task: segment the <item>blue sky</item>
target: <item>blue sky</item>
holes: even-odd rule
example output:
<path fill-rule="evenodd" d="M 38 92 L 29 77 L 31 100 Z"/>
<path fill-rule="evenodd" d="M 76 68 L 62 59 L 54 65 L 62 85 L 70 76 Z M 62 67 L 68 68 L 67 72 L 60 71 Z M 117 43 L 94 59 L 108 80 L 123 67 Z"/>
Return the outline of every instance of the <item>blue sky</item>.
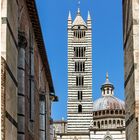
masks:
<path fill-rule="evenodd" d="M 100 87 L 105 81 L 105 75 L 108 70 L 110 81 L 114 84 L 115 88 L 115 95 L 119 98 L 124 100 L 124 71 L 123 64 L 124 66 L 123 57 L 123 47 L 122 24 L 122 0 L 81 0 L 80 8 L 81 10 L 81 14 L 86 21 L 88 10 L 89 10 L 91 15 L 92 21 L 92 45 L 93 43 L 92 49 L 93 59 L 92 57 L 93 63 L 93 101 L 100 97 L 101 97 Z M 53 103 L 52 110 L 52 116 L 55 120 L 60 120 L 63 116 L 66 120 L 67 112 L 66 108 L 67 106 L 67 24 L 68 12 L 70 9 L 72 16 L 73 21 L 77 12 L 78 4 L 78 0 L 36 0 L 39 13 L 40 21 L 41 25 L 45 44 L 49 61 L 51 71 L 55 90 L 56 94 L 59 98 L 59 102 Z"/>

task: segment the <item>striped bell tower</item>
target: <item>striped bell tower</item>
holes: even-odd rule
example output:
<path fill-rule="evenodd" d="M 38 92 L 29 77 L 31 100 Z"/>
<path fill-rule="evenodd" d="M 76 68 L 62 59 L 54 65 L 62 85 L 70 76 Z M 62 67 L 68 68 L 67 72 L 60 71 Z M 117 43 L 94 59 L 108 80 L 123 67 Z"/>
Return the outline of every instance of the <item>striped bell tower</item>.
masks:
<path fill-rule="evenodd" d="M 88 132 L 88 130 L 92 121 L 92 111 L 93 107 L 92 98 L 92 36 L 91 19 L 90 14 L 88 11 L 87 21 L 85 22 L 82 17 L 80 11 L 79 7 L 77 13 L 75 20 L 73 22 L 71 17 L 71 13 L 69 11 L 68 22 L 68 91 L 67 112 L 67 121 L 68 119 L 67 129 L 68 133 L 81 133 Z"/>

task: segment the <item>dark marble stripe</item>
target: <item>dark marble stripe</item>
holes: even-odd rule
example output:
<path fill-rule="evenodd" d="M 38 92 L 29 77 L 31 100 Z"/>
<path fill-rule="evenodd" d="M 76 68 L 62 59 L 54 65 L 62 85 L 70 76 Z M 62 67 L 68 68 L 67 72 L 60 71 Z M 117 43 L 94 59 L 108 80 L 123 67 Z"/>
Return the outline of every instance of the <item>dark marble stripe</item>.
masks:
<path fill-rule="evenodd" d="M 6 118 L 17 128 L 18 124 L 12 116 L 6 111 L 5 114 L 6 114 Z"/>
<path fill-rule="evenodd" d="M 126 120 L 125 127 L 126 127 L 130 124 L 135 117 L 135 114 L 132 114 L 127 121 Z"/>
<path fill-rule="evenodd" d="M 18 83 L 10 69 L 8 65 L 3 57 L 1 57 L 4 62 L 5 66 L 6 69 L 13 81 L 16 87 L 18 87 Z"/>
<path fill-rule="evenodd" d="M 126 87 L 127 83 L 128 83 L 131 77 L 134 72 L 135 68 L 135 67 L 134 63 L 133 66 L 132 66 L 128 76 L 127 77 L 124 84 L 124 87 Z"/>

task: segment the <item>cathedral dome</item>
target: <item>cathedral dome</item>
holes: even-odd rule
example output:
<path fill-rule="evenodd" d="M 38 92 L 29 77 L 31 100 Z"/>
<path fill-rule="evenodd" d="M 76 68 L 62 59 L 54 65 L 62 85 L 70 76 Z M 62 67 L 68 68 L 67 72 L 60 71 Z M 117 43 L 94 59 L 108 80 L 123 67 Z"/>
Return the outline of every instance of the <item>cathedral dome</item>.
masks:
<path fill-rule="evenodd" d="M 93 111 L 109 110 L 125 110 L 125 105 L 124 101 L 123 101 L 119 99 L 114 96 L 114 88 L 113 84 L 109 81 L 108 74 L 107 72 L 106 76 L 106 80 L 105 83 L 101 86 L 102 96 L 102 97 L 98 99 L 95 102 L 94 100 L 93 107 Z"/>
<path fill-rule="evenodd" d="M 101 86 L 102 96 L 102 97 L 98 99 L 93 102 L 93 129 L 108 129 L 112 130 L 117 129 L 124 129 L 125 123 L 125 105 L 124 101 L 123 101 L 119 99 L 114 96 L 114 88 L 113 84 L 109 81 L 108 74 L 107 72 L 106 77 L 106 79 L 105 83 Z"/>
<path fill-rule="evenodd" d="M 124 101 L 121 100 L 113 96 L 104 96 L 100 98 L 95 101 L 94 100 L 93 107 L 93 111 L 108 110 L 125 110 L 125 106 Z"/>

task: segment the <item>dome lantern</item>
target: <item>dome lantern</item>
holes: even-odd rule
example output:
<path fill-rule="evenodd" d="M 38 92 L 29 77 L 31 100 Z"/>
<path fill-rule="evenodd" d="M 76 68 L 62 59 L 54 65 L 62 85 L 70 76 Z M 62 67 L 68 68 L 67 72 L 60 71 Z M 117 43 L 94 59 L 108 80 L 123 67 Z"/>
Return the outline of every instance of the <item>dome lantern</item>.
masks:
<path fill-rule="evenodd" d="M 105 83 L 101 86 L 102 96 L 113 96 L 114 94 L 114 87 L 112 83 L 110 83 L 108 73 L 107 71 L 106 75 L 106 79 Z"/>

